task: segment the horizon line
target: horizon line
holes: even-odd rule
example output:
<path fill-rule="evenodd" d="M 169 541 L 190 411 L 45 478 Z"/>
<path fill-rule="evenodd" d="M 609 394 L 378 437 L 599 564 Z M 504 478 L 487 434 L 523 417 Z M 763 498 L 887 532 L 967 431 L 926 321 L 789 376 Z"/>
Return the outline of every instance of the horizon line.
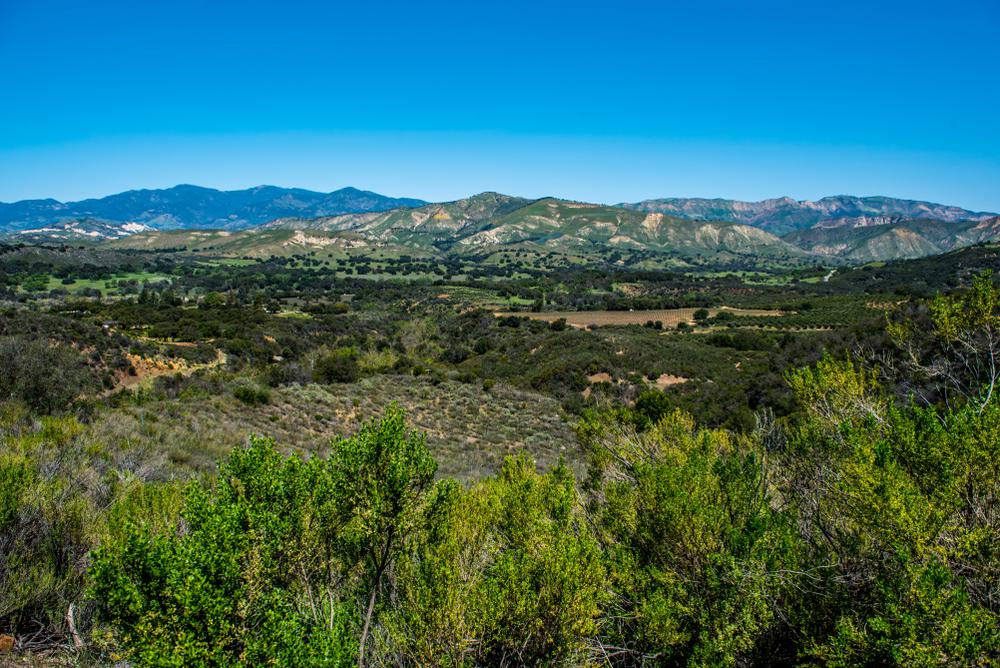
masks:
<path fill-rule="evenodd" d="M 521 195 L 513 195 L 495 190 L 483 190 L 453 199 L 431 200 L 409 195 L 391 195 L 361 187 L 347 185 L 327 191 L 295 186 L 283 186 L 272 183 L 260 183 L 252 186 L 229 188 L 220 188 L 192 183 L 183 182 L 165 187 L 136 187 L 97 196 L 86 197 L 78 199 L 60 199 L 52 196 L 20 199 L 9 201 L 0 201 L 0 205 L 12 205 L 28 202 L 53 201 L 62 204 L 73 204 L 91 200 L 100 200 L 128 193 L 166 191 L 184 187 L 188 187 L 225 193 L 243 192 L 268 188 L 275 188 L 283 190 L 298 190 L 317 194 L 328 195 L 347 190 L 373 194 L 393 199 L 404 199 L 417 200 L 425 203 L 417 206 L 451 203 L 489 193 L 535 201 L 547 199 L 558 199 L 574 202 L 597 204 L 604 206 L 616 207 L 622 204 L 635 204 L 643 202 L 661 200 L 690 200 L 723 201 L 750 203 L 760 203 L 779 200 L 790 200 L 800 203 L 814 202 L 841 197 L 850 197 L 862 199 L 882 198 L 903 201 L 924 203 L 957 208 L 977 214 L 995 214 L 999 212 L 965 207 L 961 205 L 930 200 L 881 194 L 852 194 L 848 193 L 830 194 L 815 198 L 799 198 L 788 194 L 756 199 L 744 199 L 720 196 L 688 196 L 680 195 L 654 196 L 631 200 L 620 200 L 613 202 L 591 201 L 549 194 L 537 197 L 525 197 Z"/>

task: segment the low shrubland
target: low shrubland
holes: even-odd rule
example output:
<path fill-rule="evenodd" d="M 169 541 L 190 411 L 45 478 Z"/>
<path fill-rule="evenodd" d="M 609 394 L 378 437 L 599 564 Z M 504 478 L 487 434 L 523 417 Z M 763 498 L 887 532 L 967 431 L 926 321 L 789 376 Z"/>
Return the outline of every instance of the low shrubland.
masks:
<path fill-rule="evenodd" d="M 1 254 L 0 338 L 0 634 L 14 635 L 18 650 L 72 663 L 147 665 L 912 665 L 992 665 L 1000 661 L 998 530 L 998 297 L 988 275 L 969 280 L 974 267 L 995 261 L 996 250 L 965 253 L 961 267 L 930 260 L 840 271 L 828 282 L 745 283 L 737 275 L 693 276 L 631 269 L 479 270 L 451 265 L 407 283 L 354 278 L 313 258 L 292 256 L 222 264 L 174 252 L 144 254 L 22 248 Z M 695 323 L 681 331 L 654 322 L 580 329 L 493 310 L 688 309 Z M 46 289 L 53 279 L 106 281 L 97 294 Z M 923 292 L 967 284 L 968 289 L 927 301 L 909 298 L 904 285 L 917 278 Z M 783 316 L 735 315 L 721 305 L 783 311 Z M 122 272 L 169 276 L 169 282 L 113 278 Z"/>
<path fill-rule="evenodd" d="M 24 404 L 7 403 L 3 417 L 0 622 L 27 646 L 36 641 L 79 643 L 79 656 L 97 663 L 124 660 L 136 665 L 827 665 L 992 665 L 1000 656 L 1000 495 L 1000 404 L 993 389 L 1000 375 L 990 364 L 998 323 L 997 293 L 985 278 L 968 292 L 932 303 L 924 327 L 890 327 L 902 356 L 895 363 L 829 355 L 784 376 L 794 405 L 784 418 L 761 410 L 751 430 L 705 428 L 661 394 L 641 395 L 634 405 L 588 410 L 576 429 L 588 463 L 580 472 L 558 461 L 540 467 L 523 456 L 511 456 L 495 472 L 464 484 L 439 474 L 423 423 L 415 430 L 392 404 L 352 433 L 310 453 L 285 451 L 269 438 L 253 437 L 224 456 L 218 470 L 181 481 L 126 446 L 85 438 L 87 427 L 72 417 L 35 417 Z M 899 395 L 902 377 L 929 391 Z M 324 386 L 307 385 L 279 392 L 329 392 Z M 430 402 L 439 386 L 425 379 Z"/>

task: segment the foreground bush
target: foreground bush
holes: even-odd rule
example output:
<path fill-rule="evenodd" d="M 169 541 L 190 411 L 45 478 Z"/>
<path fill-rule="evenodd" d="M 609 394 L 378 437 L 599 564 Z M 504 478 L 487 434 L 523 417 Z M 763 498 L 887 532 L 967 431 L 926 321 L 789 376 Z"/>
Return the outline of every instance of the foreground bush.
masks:
<path fill-rule="evenodd" d="M 598 617 L 606 597 L 606 583 L 598 545 L 588 533 L 571 473 L 562 466 L 546 474 L 537 474 L 529 461 L 522 458 L 507 460 L 500 474 L 465 491 L 453 482 L 440 485 L 422 517 L 423 525 L 398 568 L 398 606 L 386 620 L 385 654 L 403 659 L 407 665 L 540 665 L 584 663 L 599 624 Z"/>
<path fill-rule="evenodd" d="M 985 312 L 938 302 L 936 319 L 972 312 L 960 341 L 944 325 L 929 332 L 949 344 L 919 341 L 911 360 L 921 368 L 956 368 L 961 359 L 981 358 L 956 391 L 935 377 L 935 393 L 950 399 L 939 404 L 900 399 L 873 368 L 853 359 L 827 357 L 786 377 L 796 408 L 785 420 L 761 412 L 752 432 L 705 429 L 654 395 L 640 396 L 634 407 L 589 414 L 578 432 L 592 459 L 588 478 L 580 485 L 564 465 L 541 473 L 526 459 L 508 459 L 497 475 L 466 487 L 449 480 L 434 481 L 436 464 L 395 407 L 351 438 L 334 441 L 327 458 L 282 456 L 271 441 L 258 438 L 232 453 L 217 477 L 189 484 L 182 497 L 173 483 L 138 484 L 112 453 L 75 443 L 72 419 L 7 417 L 0 463 L 0 622 L 19 630 L 36 621 L 57 633 L 71 603 L 84 610 L 78 622 L 108 654 L 138 665 L 337 665 L 892 666 L 983 666 L 1000 664 L 1000 410 L 993 372 L 982 375 L 991 354 L 994 305 L 990 285 L 976 284 Z M 90 630 L 81 591 L 87 580 L 99 625 Z"/>
<path fill-rule="evenodd" d="M 253 438 L 247 448 L 232 452 L 215 485 L 192 484 L 187 490 L 180 522 L 165 528 L 150 527 L 134 516 L 120 539 L 109 541 L 94 554 L 92 597 L 98 602 L 104 646 L 142 665 L 334 665 L 381 663 L 392 657 L 414 665 L 536 664 L 583 656 L 595 631 L 605 588 L 599 550 L 585 527 L 573 477 L 565 467 L 540 476 L 526 459 L 509 460 L 498 477 L 466 490 L 450 480 L 431 485 L 435 464 L 427 453 L 423 437 L 407 430 L 400 411 L 391 408 L 383 419 L 368 425 L 355 437 L 335 442 L 329 459 L 283 457 L 269 440 Z"/>
<path fill-rule="evenodd" d="M 187 490 L 181 524 L 165 532 L 154 532 L 136 520 L 122 541 L 101 547 L 94 555 L 92 596 L 100 602 L 101 617 L 109 624 L 110 642 L 132 659 L 146 665 L 258 665 L 272 660 L 281 665 L 344 665 L 361 662 L 385 576 L 406 539 L 413 515 L 436 470 L 422 437 L 406 430 L 400 411 L 392 408 L 383 420 L 367 425 L 357 436 L 336 442 L 328 460 L 280 456 L 271 441 L 254 437 L 247 448 L 233 452 L 214 486 L 194 484 Z"/>
<path fill-rule="evenodd" d="M 39 413 L 50 413 L 65 409 L 84 392 L 93 391 L 100 388 L 99 380 L 88 367 L 83 357 L 73 349 L 63 345 L 50 345 L 47 341 L 16 336 L 12 337 L 0 337 L 0 401 L 21 401 Z"/>
<path fill-rule="evenodd" d="M 174 516 L 179 502 L 174 484 L 145 485 L 127 470 L 133 453 L 114 452 L 81 442 L 82 424 L 70 417 L 46 417 L 36 421 L 22 404 L 0 404 L 0 631 L 31 639 L 38 644 L 74 644 L 68 616 L 84 631 L 89 625 L 90 610 L 82 596 L 88 577 L 88 555 L 96 546 L 115 538 L 124 522 L 141 516 L 150 526 L 162 526 L 164 517 Z"/>
<path fill-rule="evenodd" d="M 792 566 L 796 552 L 786 516 L 773 508 L 760 456 L 726 431 L 698 430 L 691 419 L 679 412 L 667 415 L 643 433 L 614 432 L 593 443 L 598 491 L 592 509 L 610 571 L 610 585 L 618 594 L 608 612 L 606 640 L 623 659 L 638 663 L 716 665 L 732 665 L 753 656 L 757 645 L 766 642 L 778 625 L 773 604 L 786 594 L 782 580 L 770 574 Z"/>

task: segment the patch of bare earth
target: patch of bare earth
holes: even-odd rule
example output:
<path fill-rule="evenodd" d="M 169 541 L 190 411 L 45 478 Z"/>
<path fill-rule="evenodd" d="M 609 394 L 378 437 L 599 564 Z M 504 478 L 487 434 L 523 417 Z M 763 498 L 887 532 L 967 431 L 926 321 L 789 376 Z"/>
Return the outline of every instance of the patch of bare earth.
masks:
<path fill-rule="evenodd" d="M 684 377 L 667 374 L 662 374 L 656 379 L 655 384 L 658 389 L 662 391 L 670 386 L 685 383 L 690 379 Z"/>
<path fill-rule="evenodd" d="M 223 351 L 217 350 L 215 360 L 202 364 L 191 364 L 181 359 L 151 358 L 135 355 L 130 353 L 126 355 L 135 373 L 120 371 L 117 375 L 117 382 L 111 392 L 126 388 L 134 388 L 159 376 L 174 374 L 188 375 L 198 370 L 216 367 L 225 363 L 227 357 Z"/>
<path fill-rule="evenodd" d="M 519 312 L 496 312 L 495 316 L 502 317 L 514 315 L 549 322 L 565 319 L 568 325 L 579 328 L 585 328 L 589 326 L 624 325 L 641 325 L 651 321 L 659 321 L 666 327 L 674 327 L 681 322 L 693 323 L 696 308 L 683 308 L 681 309 L 671 309 L 628 311 Z M 758 309 L 747 309 L 723 307 L 708 309 L 710 316 L 715 316 L 720 312 L 725 311 L 737 316 L 770 316 L 774 317 L 785 315 L 782 311 Z"/>
<path fill-rule="evenodd" d="M 898 306 L 905 303 L 905 300 L 901 300 L 897 301 L 879 302 L 872 301 L 866 303 L 867 308 L 875 310 L 880 310 L 887 311 L 894 310 Z"/>

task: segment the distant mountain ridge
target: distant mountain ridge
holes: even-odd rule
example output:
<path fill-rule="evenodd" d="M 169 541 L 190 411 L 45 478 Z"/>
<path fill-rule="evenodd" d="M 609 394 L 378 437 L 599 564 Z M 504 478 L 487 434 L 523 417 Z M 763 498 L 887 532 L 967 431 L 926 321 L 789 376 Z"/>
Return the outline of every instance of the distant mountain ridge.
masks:
<path fill-rule="evenodd" d="M 634 210 L 665 213 L 676 217 L 699 220 L 717 220 L 741 223 L 764 229 L 779 236 L 818 225 L 825 227 L 837 227 L 850 219 L 931 219 L 949 222 L 986 219 L 998 215 L 994 213 L 970 211 L 959 207 L 928 202 L 879 196 L 863 197 L 842 195 L 823 198 L 815 201 L 801 200 L 785 197 L 754 202 L 724 199 L 684 198 L 667 198 L 646 200 L 634 203 L 622 203 L 617 206 Z"/>
<path fill-rule="evenodd" d="M 53 222 L 44 227 L 27 230 L 21 230 L 10 234 L 14 240 L 28 242 L 42 242 L 61 241 L 65 242 L 109 240 L 120 239 L 135 234 L 152 231 L 155 229 L 142 223 L 109 221 L 85 218 Z"/>
<path fill-rule="evenodd" d="M 788 234 L 781 238 L 793 245 L 811 253 L 842 258 L 856 263 L 878 260 L 910 259 L 943 253 L 960 248 L 1000 239 L 1000 215 L 989 218 L 952 222 L 937 220 L 920 219 L 897 221 L 882 225 L 826 227 L 820 225 Z"/>
<path fill-rule="evenodd" d="M 51 199 L 0 204 L 0 235 L 25 242 L 108 242 L 128 246 L 127 236 L 137 233 L 136 247 L 218 245 L 254 247 L 252 238 L 220 236 L 235 232 L 273 235 L 260 237 L 266 244 L 335 245 L 353 248 L 399 247 L 427 253 L 489 254 L 505 248 L 584 255 L 638 251 L 689 259 L 712 257 L 801 261 L 826 258 L 852 262 L 921 257 L 1000 238 L 1000 216 L 946 205 L 885 197 L 837 196 L 802 202 L 788 197 L 752 202 L 722 199 L 668 198 L 612 206 L 553 198 L 529 199 L 489 191 L 451 202 L 431 203 L 409 198 L 394 198 L 349 187 L 329 193 L 265 186 L 229 192 L 185 185 L 162 190 L 135 190 L 103 198 L 63 204 Z M 171 231 L 197 234 L 185 242 Z"/>
<path fill-rule="evenodd" d="M 281 217 L 296 216 L 315 217 L 357 212 L 380 211 L 426 204 L 423 200 L 408 198 L 395 198 L 350 187 L 324 193 L 302 189 L 261 186 L 242 190 L 224 191 L 190 185 L 179 185 L 168 189 L 133 190 L 101 198 L 64 203 L 53 199 L 28 200 L 12 203 L 0 203 L 0 231 L 16 231 L 49 226 L 54 223 L 77 219 L 95 219 L 112 222 L 143 224 L 156 229 L 248 229 Z"/>

